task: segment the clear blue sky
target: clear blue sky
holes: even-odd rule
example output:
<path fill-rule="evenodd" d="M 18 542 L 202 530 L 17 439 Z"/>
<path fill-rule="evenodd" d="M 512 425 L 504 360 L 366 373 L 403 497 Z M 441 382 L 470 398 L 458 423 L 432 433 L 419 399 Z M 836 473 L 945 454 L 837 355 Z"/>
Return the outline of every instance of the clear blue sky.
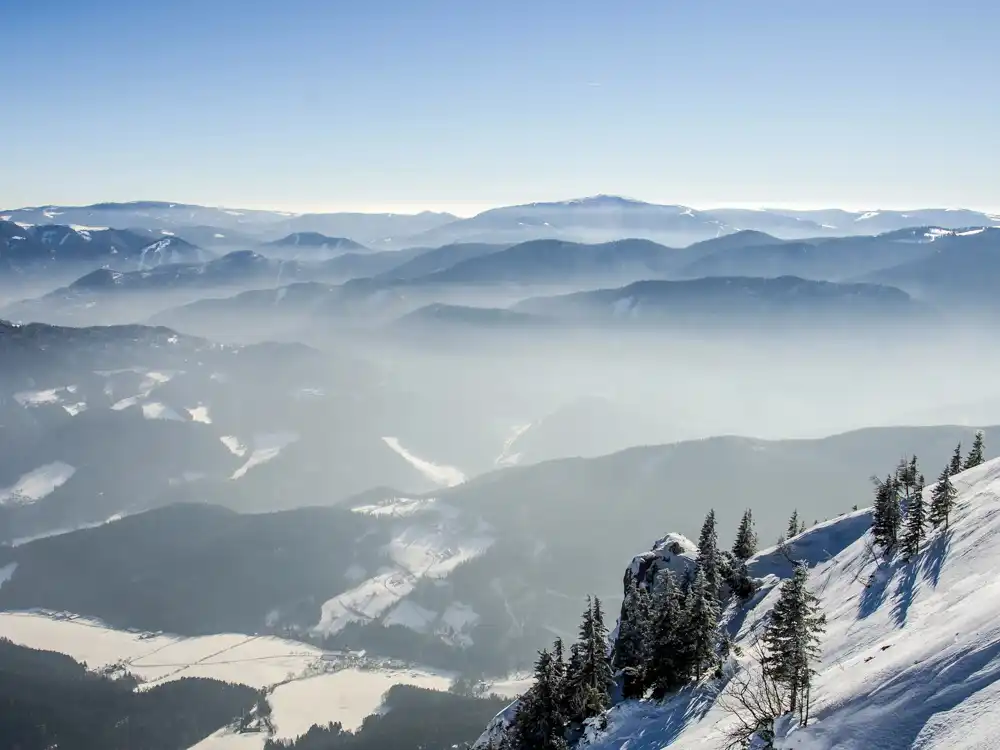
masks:
<path fill-rule="evenodd" d="M 2 80 L 0 206 L 152 199 L 299 210 L 446 208 L 466 214 L 491 205 L 608 193 L 700 206 L 726 204 L 837 205 L 872 208 L 961 205 L 1000 210 L 1000 8 L 989 0 L 920 1 L 862 0 L 365 0 L 3 0 Z"/>

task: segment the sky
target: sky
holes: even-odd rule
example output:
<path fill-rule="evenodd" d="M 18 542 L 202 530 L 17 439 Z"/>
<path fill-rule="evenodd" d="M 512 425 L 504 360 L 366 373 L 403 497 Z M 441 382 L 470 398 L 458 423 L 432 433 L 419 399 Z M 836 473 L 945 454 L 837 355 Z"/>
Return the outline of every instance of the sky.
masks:
<path fill-rule="evenodd" d="M 1000 5 L 986 0 L 864 0 L 625 0 L 281 0 L 175 0 L 165 3 L 124 0 L 0 0 L 6 22 L 0 67 L 6 85 L 1 126 L 0 207 L 143 199 L 287 210 L 451 211 L 464 216 L 492 206 L 607 193 L 705 208 L 723 205 L 865 208 L 966 207 L 1000 211 L 1000 55 L 995 54 Z"/>

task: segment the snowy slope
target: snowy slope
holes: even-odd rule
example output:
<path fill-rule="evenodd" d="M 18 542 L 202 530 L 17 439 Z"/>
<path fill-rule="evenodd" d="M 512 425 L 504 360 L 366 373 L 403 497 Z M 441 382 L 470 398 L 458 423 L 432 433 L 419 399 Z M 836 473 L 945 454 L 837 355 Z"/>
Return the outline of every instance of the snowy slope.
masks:
<path fill-rule="evenodd" d="M 820 599 L 828 621 L 813 691 L 812 720 L 804 729 L 786 718 L 779 723 L 778 749 L 785 750 L 984 750 L 997 747 L 1000 724 L 1000 498 L 1000 458 L 960 474 L 952 480 L 960 493 L 949 531 L 930 532 L 919 556 L 909 563 L 898 560 L 882 565 L 872 557 L 869 545 L 870 510 L 858 511 L 816 526 L 790 541 L 791 558 L 806 560 L 810 566 L 810 586 Z M 664 702 L 628 701 L 610 710 L 606 731 L 592 732 L 584 744 L 595 750 L 658 750 L 662 748 L 721 750 L 726 747 L 725 729 L 732 720 L 715 700 L 724 683 L 707 681 L 698 688 L 687 689 Z M 757 555 L 750 563 L 751 573 L 764 584 L 746 608 L 731 610 L 731 627 L 745 655 L 777 599 L 779 581 L 790 574 L 791 564 L 784 554 L 773 548 Z M 753 668 L 747 655 L 740 658 L 740 668 Z"/>
<path fill-rule="evenodd" d="M 383 626 L 400 625 L 421 633 L 435 632 L 447 643 L 464 647 L 473 645 L 469 632 L 479 621 L 479 615 L 462 602 L 451 602 L 443 612 L 433 611 L 407 599 L 421 580 L 444 580 L 459 566 L 484 554 L 495 542 L 492 528 L 480 519 L 463 515 L 458 509 L 432 498 L 394 498 L 379 504 L 356 506 L 352 512 L 379 517 L 393 524 L 390 540 L 380 551 L 386 564 L 371 575 L 359 566 L 350 570 L 357 586 L 323 603 L 320 620 L 313 629 L 315 633 L 330 635 L 338 633 L 350 623 L 370 623 L 381 619 Z"/>

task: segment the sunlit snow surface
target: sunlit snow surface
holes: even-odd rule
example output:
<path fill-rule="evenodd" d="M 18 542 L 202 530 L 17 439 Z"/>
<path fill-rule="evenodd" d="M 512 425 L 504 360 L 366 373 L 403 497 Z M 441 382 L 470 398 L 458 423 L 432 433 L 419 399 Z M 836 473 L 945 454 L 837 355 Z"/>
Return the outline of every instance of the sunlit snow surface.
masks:
<path fill-rule="evenodd" d="M 0 588 L 5 583 L 12 578 L 17 568 L 18 563 L 14 562 L 0 567 Z"/>
<path fill-rule="evenodd" d="M 444 465 L 438 465 L 414 455 L 402 446 L 396 437 L 382 437 L 387 446 L 409 463 L 429 480 L 443 487 L 452 487 L 464 483 L 466 479 L 465 474 L 455 467 Z"/>
<path fill-rule="evenodd" d="M 10 542 L 10 546 L 15 547 L 37 540 L 69 533 L 85 529 L 93 528 L 117 521 L 124 517 L 122 513 L 113 515 L 102 521 L 79 524 L 74 526 L 47 530 L 37 534 L 16 538 Z"/>
<path fill-rule="evenodd" d="M 423 633 L 433 630 L 446 640 L 462 645 L 472 645 L 467 632 L 478 622 L 478 616 L 471 609 L 454 611 L 436 612 L 405 601 L 421 579 L 439 579 L 447 577 L 456 567 L 483 554 L 494 542 L 491 528 L 482 520 L 466 518 L 454 508 L 431 498 L 397 498 L 385 503 L 354 507 L 353 512 L 380 517 L 392 524 L 390 541 L 381 549 L 385 564 L 370 577 L 356 582 L 354 587 L 322 604 L 320 620 L 314 628 L 316 633 L 335 634 L 352 622 L 368 623 L 383 618 L 382 625 L 402 625 Z"/>
<path fill-rule="evenodd" d="M 231 479 L 238 479 L 244 476 L 248 471 L 254 467 L 276 458 L 284 448 L 298 440 L 300 436 L 294 432 L 278 432 L 276 433 L 262 433 L 254 436 L 253 445 L 253 450 L 245 463 L 232 474 Z M 227 438 L 221 438 L 228 449 L 236 453 Z"/>
<path fill-rule="evenodd" d="M 192 421 L 207 424 L 211 424 L 212 420 L 209 415 L 208 407 L 200 404 L 199 406 L 187 409 Z"/>
<path fill-rule="evenodd" d="M 812 720 L 804 729 L 786 720 L 775 747 L 785 750 L 985 750 L 998 747 L 1000 728 L 1000 531 L 1000 459 L 956 475 L 953 481 L 960 493 L 949 531 L 931 531 L 918 556 L 909 564 L 900 559 L 879 566 L 868 550 L 870 511 L 858 511 L 818 525 L 791 541 L 792 557 L 806 559 L 812 567 L 809 584 L 820 599 L 828 621 L 812 695 Z M 610 711 L 608 731 L 592 735 L 588 747 L 597 750 L 658 750 L 665 746 L 678 750 L 721 750 L 726 744 L 723 736 L 729 717 L 710 697 L 711 684 L 701 691 L 689 690 L 662 704 L 630 701 Z M 772 549 L 762 552 L 750 563 L 754 576 L 767 576 L 765 589 L 754 599 L 736 637 L 747 652 L 756 628 L 776 601 L 779 576 L 788 576 L 790 566 L 784 556 Z"/>
<path fill-rule="evenodd" d="M 450 675 L 411 670 L 365 670 L 352 668 L 295 681 L 278 687 L 269 698 L 274 714 L 276 739 L 291 739 L 306 732 L 314 724 L 323 724 L 335 715 L 347 731 L 357 730 L 365 717 L 377 712 L 387 691 L 395 684 L 407 684 L 430 689 L 447 690 L 452 680 Z"/>
<path fill-rule="evenodd" d="M 47 496 L 70 479 L 76 471 L 75 467 L 60 461 L 56 461 L 39 467 L 23 475 L 11 486 L 7 488 L 0 488 L 0 505 L 13 504 L 31 504 Z"/>

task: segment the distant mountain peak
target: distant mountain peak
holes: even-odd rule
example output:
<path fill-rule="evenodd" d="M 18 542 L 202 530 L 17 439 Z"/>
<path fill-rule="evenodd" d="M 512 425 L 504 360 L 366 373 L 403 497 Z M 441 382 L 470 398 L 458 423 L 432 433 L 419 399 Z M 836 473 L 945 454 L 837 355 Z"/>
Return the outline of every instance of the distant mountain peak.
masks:
<path fill-rule="evenodd" d="M 318 232 L 306 231 L 302 232 L 294 232 L 268 244 L 275 246 L 329 247 L 348 250 L 354 250 L 365 249 L 364 246 L 347 238 L 328 236 Z"/>

